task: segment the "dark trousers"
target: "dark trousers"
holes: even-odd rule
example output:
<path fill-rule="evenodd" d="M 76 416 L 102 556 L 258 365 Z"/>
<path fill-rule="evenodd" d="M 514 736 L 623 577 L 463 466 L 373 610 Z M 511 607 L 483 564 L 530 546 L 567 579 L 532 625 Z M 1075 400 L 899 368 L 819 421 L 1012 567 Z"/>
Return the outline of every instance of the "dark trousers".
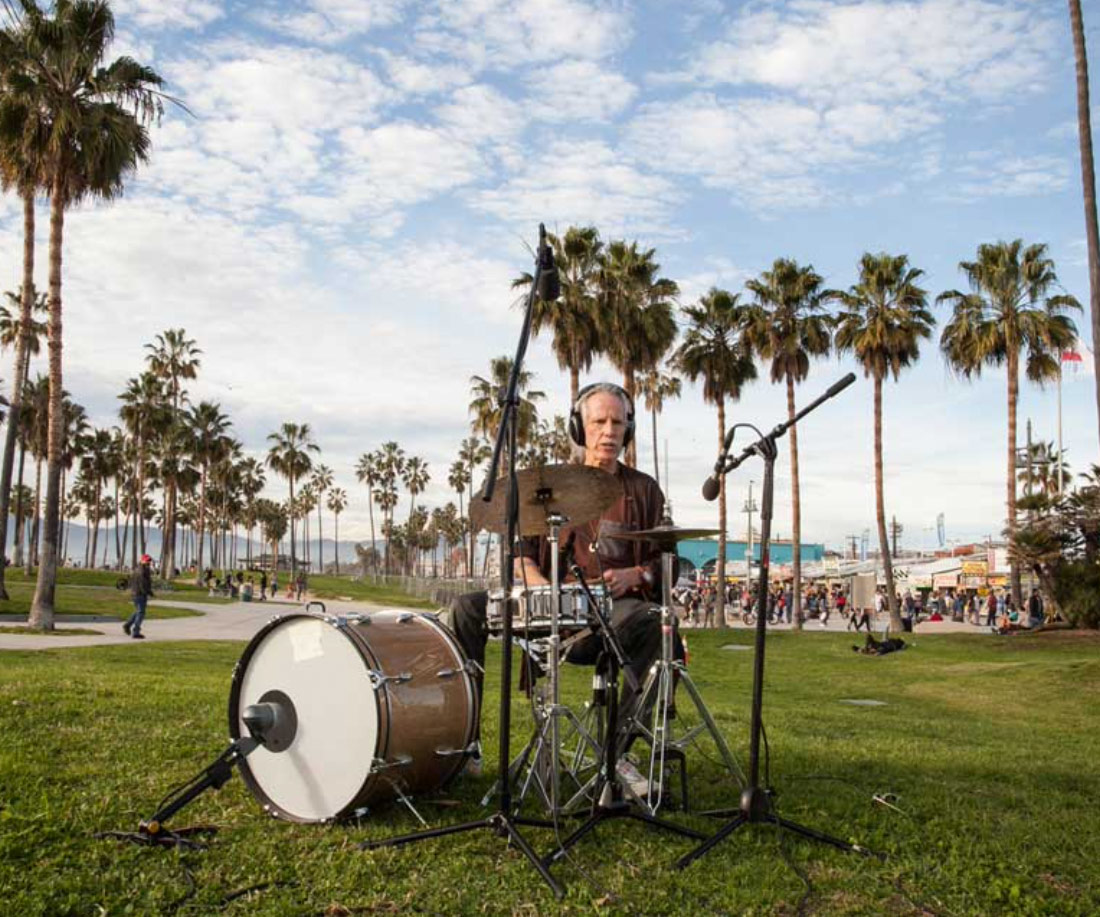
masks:
<path fill-rule="evenodd" d="M 661 633 L 659 612 L 653 603 L 641 599 L 625 597 L 613 600 L 611 620 L 639 686 L 634 690 L 624 678 L 620 696 L 619 718 L 621 723 L 634 714 L 648 670 L 661 654 Z M 455 634 L 467 657 L 484 669 L 485 649 L 489 634 L 487 623 L 488 592 L 481 591 L 462 595 L 455 602 L 453 608 L 453 623 Z M 604 648 L 603 639 L 598 633 L 592 633 L 572 645 L 566 657 L 567 662 L 584 665 L 594 665 Z M 482 675 L 474 677 L 479 699 L 482 691 Z M 683 658 L 682 646 L 677 635 L 676 644 L 676 658 Z"/>

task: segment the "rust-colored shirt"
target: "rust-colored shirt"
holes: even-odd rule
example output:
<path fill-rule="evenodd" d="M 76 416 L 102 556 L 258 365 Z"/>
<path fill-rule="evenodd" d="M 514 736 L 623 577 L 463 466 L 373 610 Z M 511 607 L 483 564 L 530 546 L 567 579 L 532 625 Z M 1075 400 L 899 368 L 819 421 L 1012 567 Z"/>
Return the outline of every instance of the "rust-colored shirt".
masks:
<path fill-rule="evenodd" d="M 627 594 L 659 600 L 661 580 L 660 550 L 650 542 L 626 540 L 614 537 L 617 532 L 651 529 L 660 524 L 664 513 L 665 498 L 655 480 L 643 472 L 618 463 L 615 474 L 622 487 L 622 495 L 598 519 L 575 525 L 563 525 L 560 535 L 560 548 L 564 548 L 571 534 L 575 532 L 574 555 L 589 585 L 602 583 L 601 564 L 603 570 L 642 566 L 647 568 L 652 575 L 654 587 Z M 549 578 L 550 568 L 550 548 L 546 536 L 522 539 L 520 555 L 537 560 L 542 574 Z M 570 579 L 563 558 L 561 570 L 563 581 Z"/>

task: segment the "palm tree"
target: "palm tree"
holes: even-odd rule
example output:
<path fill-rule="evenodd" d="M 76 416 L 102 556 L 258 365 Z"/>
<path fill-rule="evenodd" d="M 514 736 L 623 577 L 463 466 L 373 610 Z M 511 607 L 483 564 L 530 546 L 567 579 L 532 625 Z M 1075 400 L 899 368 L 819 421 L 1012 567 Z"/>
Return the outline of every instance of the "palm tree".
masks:
<path fill-rule="evenodd" d="M 238 470 L 238 478 L 240 490 L 245 502 L 245 517 L 248 528 L 248 538 L 246 554 L 247 563 L 251 566 L 252 528 L 258 520 L 256 512 L 256 500 L 266 485 L 266 479 L 262 463 L 254 458 L 245 458 L 241 463 Z"/>
<path fill-rule="evenodd" d="M 612 241 L 604 253 L 599 274 L 601 333 L 605 351 L 612 364 L 623 373 L 623 386 L 633 403 L 636 399 L 636 373 L 656 368 L 674 342 L 677 332 L 673 311 L 679 289 L 674 281 L 658 276 L 660 265 L 655 263 L 655 249 L 639 250 L 637 242 Z M 632 441 L 626 450 L 625 464 L 636 467 L 636 441 Z"/>
<path fill-rule="evenodd" d="M 451 488 L 457 491 L 459 498 L 459 506 L 458 510 L 460 519 L 465 517 L 463 496 L 470 483 L 470 473 L 465 463 L 461 459 L 451 464 L 448 475 L 448 483 Z"/>
<path fill-rule="evenodd" d="M 99 522 L 99 508 L 101 504 L 103 485 L 116 471 L 113 436 L 110 430 L 102 428 L 93 431 L 86 441 L 81 467 L 81 474 L 91 487 L 91 505 L 96 508 L 96 514 L 89 537 L 89 555 L 94 562 L 98 540 Z"/>
<path fill-rule="evenodd" d="M 459 449 L 459 459 L 465 466 L 467 470 L 468 504 L 471 508 L 474 495 L 473 481 L 478 468 L 491 457 L 492 450 L 484 440 L 472 436 L 463 440 Z M 474 569 L 476 541 L 472 527 L 469 523 L 468 568 L 468 576 L 472 577 Z"/>
<path fill-rule="evenodd" d="M 810 266 L 802 267 L 792 260 L 780 258 L 775 261 L 771 270 L 763 272 L 758 279 L 747 281 L 746 288 L 754 294 L 755 304 L 750 339 L 759 355 L 770 362 L 770 378 L 773 383 L 786 382 L 788 416 L 792 421 L 795 415 L 795 385 L 807 377 L 811 358 L 826 355 L 830 348 L 830 321 L 823 308 L 826 292 L 822 288 L 823 279 Z M 792 425 L 789 430 L 792 490 L 792 555 L 794 628 L 801 629 L 801 561 L 800 552 L 801 524 L 797 429 Z"/>
<path fill-rule="evenodd" d="M 46 456 L 48 437 L 48 415 L 50 395 L 48 378 L 39 375 L 35 382 L 28 384 L 24 397 L 28 408 L 25 414 L 27 425 L 27 441 L 31 454 L 35 461 L 35 484 L 30 517 L 31 521 L 24 570 L 25 576 L 29 578 L 38 562 L 38 542 L 41 499 L 42 471 L 42 463 Z"/>
<path fill-rule="evenodd" d="M 207 490 L 211 467 L 218 461 L 225 449 L 226 435 L 230 422 L 217 403 L 204 401 L 191 409 L 189 419 L 195 459 L 200 468 L 199 501 L 195 518 L 196 525 L 197 545 L 196 584 L 202 582 L 204 567 L 204 546 L 203 537 L 206 531 L 207 511 Z"/>
<path fill-rule="evenodd" d="M 12 397 L 9 403 L 8 420 L 0 479 L 0 555 L 6 550 L 14 455 L 19 443 L 18 435 L 21 423 L 20 415 L 31 356 L 39 353 L 40 341 L 46 335 L 46 324 L 33 319 L 33 312 L 47 310 L 45 294 L 35 295 L 33 283 L 21 290 L 18 296 L 10 292 L 4 293 L 13 308 L 18 304 L 20 309 L 18 318 L 6 307 L 0 307 L 0 347 L 15 346 L 15 365 Z M 0 600 L 8 599 L 4 581 L 6 565 L 0 561 Z M 33 238 L 29 250 L 30 264 L 33 271 Z M 30 230 L 33 236 L 33 197 L 32 193 Z M 3 109 L 4 101 L 0 96 L 0 113 Z M 24 260 L 28 257 L 25 239 Z M 32 301 L 28 308 L 28 298 Z"/>
<path fill-rule="evenodd" d="M 513 360 L 508 355 L 491 359 L 489 378 L 473 375 L 470 380 L 472 399 L 469 405 L 469 412 L 475 416 L 472 425 L 473 433 L 479 433 L 490 439 L 494 439 L 502 417 L 499 394 L 506 389 L 512 372 Z M 536 403 L 545 399 L 543 391 L 529 390 L 535 373 L 522 369 L 519 376 L 517 390 L 519 404 L 516 416 L 516 436 L 519 446 L 525 445 L 537 427 L 538 412 Z"/>
<path fill-rule="evenodd" d="M 318 523 L 318 564 L 317 569 L 320 574 L 324 572 L 323 560 L 322 513 L 324 495 L 333 485 L 333 473 L 331 468 L 322 464 L 315 468 L 310 479 L 310 487 L 317 499 Z"/>
<path fill-rule="evenodd" d="M 940 347 L 952 369 L 967 379 L 979 376 L 983 365 L 1007 367 L 1008 455 L 1007 492 L 1007 530 L 1011 542 L 1016 530 L 1016 436 L 1020 359 L 1026 350 L 1026 378 L 1040 385 L 1058 377 L 1061 350 L 1069 348 L 1076 338 L 1076 324 L 1064 313 L 1081 307 L 1076 299 L 1067 295 L 1049 295 L 1058 284 L 1054 262 L 1048 257 L 1046 244 L 1027 245 L 1019 239 L 979 245 L 976 262 L 959 262 L 972 291 L 968 294 L 953 290 L 942 293 L 936 301 L 953 305 L 953 315 L 941 334 Z M 1020 567 L 1011 561 L 1012 595 L 1017 608 L 1021 605 Z"/>
<path fill-rule="evenodd" d="M 184 414 L 177 414 L 159 430 L 151 449 L 154 467 L 163 487 L 163 513 L 160 569 L 162 578 L 170 582 L 175 576 L 177 551 L 176 546 L 176 534 L 179 523 L 180 493 L 191 490 L 199 483 L 200 473 L 194 462 L 196 448 L 192 428 Z"/>
<path fill-rule="evenodd" d="M 1078 125 L 1090 287 L 1090 306 L 1097 407 L 1100 420 L 1100 230 L 1098 224 L 1090 109 L 1088 68 L 1083 20 L 1080 0 L 1068 0 L 1075 55 L 1076 69 Z"/>
<path fill-rule="evenodd" d="M 68 398 L 65 403 L 66 414 L 65 449 L 62 459 L 61 499 L 61 519 L 71 518 L 71 514 L 66 512 L 66 476 L 73 466 L 74 461 L 83 454 L 84 444 L 90 428 L 85 409 Z M 67 529 L 63 524 L 61 557 L 66 558 L 66 547 Z M 118 527 L 116 518 L 116 543 L 118 535 Z"/>
<path fill-rule="evenodd" d="M 650 411 L 652 420 L 652 438 L 655 479 L 660 485 L 659 456 L 657 430 L 657 415 L 662 411 L 665 399 L 680 398 L 682 387 L 681 380 L 675 376 L 663 373 L 654 367 L 642 374 L 638 380 L 639 391 L 643 396 L 646 410 Z"/>
<path fill-rule="evenodd" d="M 406 462 L 402 475 L 402 479 L 410 495 L 410 531 L 412 516 L 415 509 L 415 499 L 418 494 L 423 492 L 430 480 L 430 475 L 427 464 L 424 460 L 413 455 Z M 406 554 L 406 565 L 408 565 L 408 558 Z"/>
<path fill-rule="evenodd" d="M 390 571 L 390 547 L 391 537 L 394 531 L 393 514 L 398 502 L 398 493 L 397 484 L 403 474 L 406 457 L 403 449 L 395 441 L 388 441 L 378 450 L 379 490 L 374 494 L 383 515 L 382 528 L 385 541 L 384 568 L 387 575 Z"/>
<path fill-rule="evenodd" d="M 347 507 L 347 495 L 344 489 L 337 487 L 331 487 L 328 493 L 327 507 L 334 515 L 335 563 L 335 572 L 338 577 L 340 573 L 339 564 L 339 546 L 338 523 L 339 514 Z"/>
<path fill-rule="evenodd" d="M 712 288 L 696 305 L 681 309 L 689 323 L 682 342 L 671 360 L 672 365 L 692 381 L 702 380 L 704 401 L 717 406 L 719 451 L 724 441 L 726 432 L 725 403 L 727 397 L 738 401 L 745 384 L 755 379 L 757 372 L 746 330 L 752 315 L 750 308 L 740 304 L 738 296 L 717 288 Z M 720 479 L 719 500 L 719 539 L 716 572 L 720 586 L 725 584 L 725 559 L 727 512 L 725 477 Z M 724 608 L 725 590 L 720 587 L 717 591 L 717 614 L 719 626 L 726 627 Z"/>
<path fill-rule="evenodd" d="M 553 333 L 552 348 L 559 366 L 570 373 L 570 404 L 574 404 L 578 397 L 580 371 L 589 371 L 594 357 L 602 351 L 600 325 L 597 319 L 596 287 L 602 246 L 598 231 L 594 226 L 580 227 L 572 226 L 560 237 L 548 232 L 547 240 L 554 253 L 561 283 L 561 297 L 548 303 L 537 297 L 533 306 L 531 331 L 536 336 L 546 329 Z M 528 287 L 533 279 L 531 274 L 525 272 L 513 282 L 513 287 Z"/>
<path fill-rule="evenodd" d="M 287 479 L 289 487 L 289 504 L 294 505 L 294 482 L 310 472 L 313 466 L 309 453 L 319 453 L 321 449 L 311 440 L 311 432 L 309 424 L 284 423 L 279 431 L 269 434 L 268 441 L 272 444 L 268 452 L 266 463 L 275 473 Z M 290 525 L 291 572 L 292 579 L 296 577 L 297 569 L 295 533 L 295 527 L 291 518 Z"/>
<path fill-rule="evenodd" d="M 105 65 L 106 52 L 114 36 L 114 16 L 105 0 L 56 0 L 50 17 L 29 0 L 19 6 L 21 18 L 10 30 L 16 51 L 4 82 L 15 103 L 22 104 L 37 128 L 27 131 L 40 140 L 40 175 L 50 200 L 49 283 L 49 370 L 51 390 L 46 503 L 42 558 L 28 622 L 41 629 L 52 629 L 58 554 L 60 472 L 63 449 L 62 308 L 62 255 L 65 211 L 87 197 L 113 198 L 121 195 L 125 181 L 148 156 L 149 138 L 146 126 L 162 113 L 161 78 L 156 72 L 125 56 Z"/>
<path fill-rule="evenodd" d="M 125 390 L 119 397 L 123 404 L 119 411 L 119 415 L 130 433 L 134 443 L 133 508 L 138 509 L 145 497 L 145 476 L 148 458 L 152 445 L 172 419 L 163 382 L 149 370 L 137 377 L 129 379 Z M 135 516 L 134 537 L 132 552 L 132 565 L 136 570 L 139 535 L 141 553 L 146 551 L 146 543 L 143 518 L 140 513 Z"/>
<path fill-rule="evenodd" d="M 368 507 L 371 536 L 371 549 L 375 575 L 377 575 L 377 554 L 375 550 L 375 530 L 373 514 L 374 488 L 381 483 L 380 458 L 376 453 L 363 453 L 360 457 L 356 466 L 356 477 L 359 482 L 366 485 L 368 492 Z"/>
<path fill-rule="evenodd" d="M 901 631 L 902 623 L 894 581 L 893 566 L 887 533 L 883 483 L 882 389 L 884 380 L 891 374 L 896 382 L 901 370 L 918 361 L 920 340 L 930 338 L 936 321 L 927 307 L 927 292 L 917 284 L 924 272 L 909 266 L 907 256 L 865 253 L 860 260 L 860 280 L 847 291 L 834 294 L 844 309 L 838 317 L 834 340 L 838 354 L 852 352 L 873 382 L 875 499 L 880 552 L 884 565 L 887 598 L 892 628 Z"/>

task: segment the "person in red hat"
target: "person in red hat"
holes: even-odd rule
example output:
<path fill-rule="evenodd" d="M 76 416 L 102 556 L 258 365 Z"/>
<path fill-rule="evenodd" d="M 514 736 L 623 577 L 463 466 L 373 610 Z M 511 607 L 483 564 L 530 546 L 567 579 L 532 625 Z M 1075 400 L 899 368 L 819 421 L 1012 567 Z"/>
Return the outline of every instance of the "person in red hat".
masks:
<path fill-rule="evenodd" d="M 135 610 L 123 625 L 124 632 L 134 639 L 144 639 L 141 629 L 145 617 L 148 598 L 153 594 L 152 585 L 151 564 L 152 558 L 145 553 L 141 558 L 139 567 L 131 574 L 130 581 L 131 595 Z"/>

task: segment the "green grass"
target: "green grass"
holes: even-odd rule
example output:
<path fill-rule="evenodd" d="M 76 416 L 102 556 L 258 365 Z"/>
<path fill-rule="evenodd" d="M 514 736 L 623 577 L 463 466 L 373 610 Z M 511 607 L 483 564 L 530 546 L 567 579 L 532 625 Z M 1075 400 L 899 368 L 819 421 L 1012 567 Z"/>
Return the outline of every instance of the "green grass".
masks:
<path fill-rule="evenodd" d="M 133 606 L 128 592 L 94 586 L 59 585 L 55 594 L 55 615 L 68 615 L 110 616 L 121 619 L 128 617 L 133 611 Z M 35 584 L 8 579 L 7 588 L 10 598 L 0 602 L 0 614 L 28 615 L 33 598 Z M 160 619 L 194 616 L 199 612 L 184 608 L 156 605 L 156 600 L 164 596 L 159 593 L 147 607 L 147 618 Z M 178 600 L 194 601 L 180 596 Z M 172 599 L 177 598 L 173 592 Z"/>
<path fill-rule="evenodd" d="M 768 827 L 740 831 L 683 873 L 669 867 L 691 845 L 622 820 L 603 825 L 573 851 L 598 888 L 567 863 L 555 868 L 569 894 L 559 905 L 523 859 L 487 830 L 399 849 L 361 853 L 356 843 L 417 827 L 401 807 L 386 807 L 361 826 L 292 825 L 267 818 L 238 778 L 181 813 L 172 824 L 215 823 L 222 828 L 208 851 L 187 853 L 143 848 L 93 838 L 95 831 L 134 828 L 168 789 L 206 765 L 225 746 L 228 679 L 243 644 L 173 644 L 3 653 L 0 660 L 0 887 L 5 913 L 25 915 L 130 914 L 244 915 L 397 914 L 796 914 L 805 888 L 784 855 L 809 877 L 813 887 L 805 913 L 854 915 L 1091 915 L 1100 911 L 1100 780 L 1100 636 L 1067 633 L 1017 637 L 917 636 L 913 649 L 881 659 L 856 656 L 846 635 L 774 633 L 769 639 L 765 718 L 771 749 L 771 776 L 781 814 L 887 853 L 885 863 L 778 836 Z M 752 654 L 720 649 L 750 634 L 691 634 L 692 674 L 738 758 L 745 758 Z M 447 791 L 457 809 L 420 801 L 421 812 L 435 825 L 479 817 L 478 801 L 492 781 L 496 756 L 490 752 L 482 779 L 460 781 Z M 691 788 L 698 808 L 735 804 L 736 793 L 704 748 L 690 754 Z M 493 643 L 488 664 L 486 743 L 495 742 L 499 655 Z M 576 702 L 584 697 L 588 670 L 567 668 L 566 696 Z M 525 699 L 516 694 L 516 750 L 530 728 Z M 552 849 L 552 832 L 530 828 L 523 832 L 541 853 Z M 872 802 L 873 793 L 895 792 L 904 815 Z M 845 697 L 883 700 L 886 707 L 855 707 L 839 703 Z M 714 821 L 678 815 L 674 817 L 709 832 Z"/>
<path fill-rule="evenodd" d="M 7 634 L 38 636 L 59 636 L 63 637 L 76 636 L 102 635 L 103 631 L 86 628 L 75 627 L 58 627 L 51 631 L 43 631 L 25 626 L 0 626 L 0 633 Z"/>
<path fill-rule="evenodd" d="M 426 599 L 419 599 L 404 592 L 396 586 L 377 585 L 350 577 L 327 575 L 316 575 L 308 577 L 308 588 L 311 596 L 322 600 L 344 598 L 372 602 L 388 606 L 435 609 L 436 604 Z M 284 575 L 289 578 L 289 574 L 280 574 L 281 593 L 289 580 L 282 580 Z"/>

